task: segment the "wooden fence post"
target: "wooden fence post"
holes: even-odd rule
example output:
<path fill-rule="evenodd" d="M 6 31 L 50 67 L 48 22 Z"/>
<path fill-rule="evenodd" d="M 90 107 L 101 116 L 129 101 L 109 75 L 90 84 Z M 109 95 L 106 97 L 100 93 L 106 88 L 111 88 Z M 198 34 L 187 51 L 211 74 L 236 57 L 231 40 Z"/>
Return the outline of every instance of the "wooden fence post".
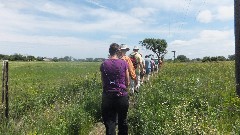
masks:
<path fill-rule="evenodd" d="M 5 115 L 5 118 L 8 118 L 9 116 L 9 109 L 8 94 L 8 61 L 3 61 L 2 74 L 2 109 L 3 109 L 1 113 Z"/>
<path fill-rule="evenodd" d="M 8 79 L 9 75 L 8 74 L 8 68 L 9 70 L 8 66 L 9 68 L 8 64 L 9 66 L 8 61 L 6 61 L 5 66 L 5 108 L 6 106 L 5 111 L 5 117 L 8 118 L 9 114 L 9 109 L 8 94 Z"/>
<path fill-rule="evenodd" d="M 239 97 L 240 97 L 240 1 L 238 0 L 234 0 L 234 18 L 235 34 L 235 67 L 236 71 L 235 69 L 236 83 L 236 92 Z"/>
<path fill-rule="evenodd" d="M 3 60 L 2 73 L 2 105 L 4 102 L 4 89 L 5 83 L 4 85 L 5 81 L 4 78 L 5 80 L 5 62 Z"/>

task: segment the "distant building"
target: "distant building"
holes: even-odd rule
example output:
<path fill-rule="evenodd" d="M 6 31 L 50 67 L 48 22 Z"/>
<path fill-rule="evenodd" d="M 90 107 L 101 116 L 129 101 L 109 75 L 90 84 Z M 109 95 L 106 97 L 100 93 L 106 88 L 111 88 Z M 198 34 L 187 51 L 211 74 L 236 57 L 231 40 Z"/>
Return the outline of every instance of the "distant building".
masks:
<path fill-rule="evenodd" d="M 43 61 L 52 61 L 52 58 L 45 58 L 47 57 L 43 58 Z"/>

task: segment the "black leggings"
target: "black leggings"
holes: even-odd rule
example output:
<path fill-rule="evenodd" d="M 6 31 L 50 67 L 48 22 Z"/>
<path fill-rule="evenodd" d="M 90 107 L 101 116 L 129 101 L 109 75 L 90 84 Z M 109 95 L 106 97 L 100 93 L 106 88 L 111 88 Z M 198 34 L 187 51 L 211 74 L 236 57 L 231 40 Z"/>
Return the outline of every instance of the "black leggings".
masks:
<path fill-rule="evenodd" d="M 102 96 L 102 116 L 104 124 L 106 128 L 106 135 L 116 135 L 116 119 L 118 114 L 118 131 L 119 129 L 118 135 L 127 135 L 128 133 L 128 129 L 127 116 L 129 105 L 129 96 L 119 97 L 115 95 L 107 94 L 104 93 Z"/>

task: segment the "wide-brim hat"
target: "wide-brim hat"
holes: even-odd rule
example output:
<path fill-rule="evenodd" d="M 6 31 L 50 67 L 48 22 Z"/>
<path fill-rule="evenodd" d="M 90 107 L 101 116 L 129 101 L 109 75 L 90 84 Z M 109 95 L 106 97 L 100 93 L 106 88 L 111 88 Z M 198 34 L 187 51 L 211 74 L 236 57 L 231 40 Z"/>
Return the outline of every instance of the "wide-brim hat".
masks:
<path fill-rule="evenodd" d="M 133 50 L 139 50 L 138 46 L 134 46 Z"/>
<path fill-rule="evenodd" d="M 121 44 L 120 47 L 121 50 L 125 50 L 129 51 L 130 50 L 127 46 L 126 44 Z"/>

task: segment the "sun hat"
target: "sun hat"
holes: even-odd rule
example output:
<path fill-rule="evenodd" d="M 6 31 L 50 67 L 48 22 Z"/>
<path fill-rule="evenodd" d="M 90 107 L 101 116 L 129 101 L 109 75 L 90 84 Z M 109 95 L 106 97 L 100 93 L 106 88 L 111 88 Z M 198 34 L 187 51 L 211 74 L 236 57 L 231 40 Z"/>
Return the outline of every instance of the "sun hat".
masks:
<path fill-rule="evenodd" d="M 139 50 L 138 46 L 134 46 L 133 50 Z"/>
<path fill-rule="evenodd" d="M 127 46 L 126 44 L 121 44 L 120 46 L 121 50 L 125 50 L 129 51 L 130 50 Z"/>

